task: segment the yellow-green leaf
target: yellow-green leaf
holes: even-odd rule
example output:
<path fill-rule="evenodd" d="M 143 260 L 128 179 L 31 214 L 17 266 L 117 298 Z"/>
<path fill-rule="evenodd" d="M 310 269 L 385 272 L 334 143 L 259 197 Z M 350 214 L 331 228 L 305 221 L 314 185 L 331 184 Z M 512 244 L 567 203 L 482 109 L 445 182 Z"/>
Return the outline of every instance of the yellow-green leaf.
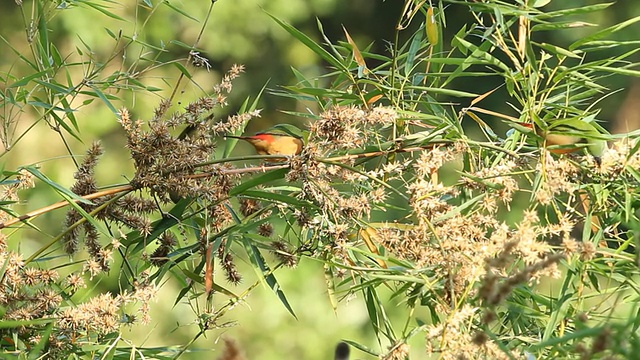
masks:
<path fill-rule="evenodd" d="M 435 16 L 433 11 L 433 7 L 429 7 L 427 11 L 426 18 L 426 32 L 429 43 L 433 46 L 437 45 L 439 41 L 438 25 L 435 19 Z"/>

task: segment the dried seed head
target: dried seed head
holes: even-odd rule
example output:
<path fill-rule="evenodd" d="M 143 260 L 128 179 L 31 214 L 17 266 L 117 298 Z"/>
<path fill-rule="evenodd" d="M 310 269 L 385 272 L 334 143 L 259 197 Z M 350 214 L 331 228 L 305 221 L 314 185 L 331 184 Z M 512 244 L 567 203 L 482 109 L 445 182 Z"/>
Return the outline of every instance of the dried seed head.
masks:
<path fill-rule="evenodd" d="M 270 237 L 273 233 L 273 226 L 269 223 L 263 223 L 259 225 L 258 230 L 258 234 L 265 237 Z"/>
<path fill-rule="evenodd" d="M 225 253 L 223 244 L 218 248 L 217 256 L 221 263 L 222 267 L 225 272 L 226 277 L 229 282 L 237 286 L 242 280 L 242 275 L 238 272 L 236 267 L 233 261 L 233 256 L 229 253 Z"/>
<path fill-rule="evenodd" d="M 257 200 L 249 198 L 244 198 L 244 197 L 239 199 L 240 205 L 240 211 L 244 216 L 248 216 L 256 212 L 256 211 L 260 210 L 261 207 Z"/>
<path fill-rule="evenodd" d="M 285 266 L 290 267 L 295 267 L 297 264 L 297 257 L 290 252 L 288 244 L 282 241 L 275 241 L 271 243 L 273 248 L 272 252 Z"/>

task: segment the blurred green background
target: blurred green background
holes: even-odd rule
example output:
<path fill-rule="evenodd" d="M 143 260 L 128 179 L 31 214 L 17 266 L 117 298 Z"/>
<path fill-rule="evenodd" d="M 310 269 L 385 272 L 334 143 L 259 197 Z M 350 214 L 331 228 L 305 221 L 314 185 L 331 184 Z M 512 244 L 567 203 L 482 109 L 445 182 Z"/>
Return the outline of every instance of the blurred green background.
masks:
<path fill-rule="evenodd" d="M 218 0 L 215 5 L 198 47 L 211 64 L 211 70 L 189 68 L 194 78 L 182 82 L 178 90 L 176 109 L 209 92 L 233 63 L 246 65 L 245 74 L 235 81 L 228 106 L 215 114 L 219 119 L 235 113 L 247 96 L 254 98 L 265 84 L 271 91 L 296 84 L 291 67 L 310 77 L 327 73 L 326 65 L 303 45 L 292 38 L 269 17 L 267 13 L 290 23 L 319 42 L 318 20 L 331 42 L 344 41 L 343 25 L 361 49 L 371 45 L 370 52 L 386 53 L 389 42 L 394 40 L 396 26 L 405 6 L 405 2 L 374 0 Z M 169 97 L 181 73 L 175 65 L 155 66 L 157 62 L 184 61 L 189 51 L 178 43 L 192 45 L 198 36 L 210 4 L 206 1 L 179 1 L 169 3 L 184 14 L 160 2 L 153 2 L 152 9 L 141 2 L 95 2 L 125 20 L 110 17 L 83 2 L 62 2 L 48 21 L 50 39 L 69 64 L 91 57 L 106 64 L 104 77 L 116 71 L 141 71 L 137 80 L 160 89 L 156 93 L 124 90 L 113 94 L 120 98 L 114 105 L 131 109 L 133 117 L 148 120 L 161 99 Z M 299 319 L 293 318 L 266 285 L 259 287 L 224 319 L 235 325 L 210 332 L 194 344 L 184 359 L 212 359 L 218 357 L 220 335 L 234 339 L 250 359 L 302 358 L 311 360 L 331 358 L 334 345 L 341 339 L 353 340 L 377 350 L 389 344 L 378 344 L 369 325 L 368 316 L 359 296 L 344 298 L 335 314 L 331 307 L 321 264 L 304 258 L 297 269 L 281 269 L 275 274 Z M 100 101 L 96 100 L 76 112 L 81 141 L 70 136 L 56 133 L 44 122 L 39 122 L 13 148 L 3 149 L 1 163 L 5 169 L 12 170 L 21 165 L 38 164 L 47 176 L 65 186 L 72 186 L 75 166 L 65 146 L 66 141 L 73 154 L 81 156 L 91 141 L 100 140 L 106 150 L 95 176 L 106 185 L 124 183 L 133 175 L 133 167 L 124 146 L 125 138 L 113 112 Z M 191 340 L 198 330 L 195 311 L 185 301 L 173 306 L 180 286 L 169 281 L 162 287 L 152 312 L 153 323 L 148 326 L 134 326 L 123 332 L 134 346 L 180 346 Z M 31 57 L 25 29 L 29 27 L 32 2 L 26 1 L 21 7 L 10 1 L 0 2 L 0 72 L 4 81 L 0 85 L 3 89 L 17 79 L 30 74 L 21 57 Z M 640 122 L 636 103 L 640 98 L 640 85 L 629 78 L 613 76 L 603 80 L 612 93 L 599 101 L 600 117 L 613 132 L 635 130 Z M 317 112 L 317 105 L 275 96 L 267 91 L 260 102 L 264 117 L 252 121 L 246 131 L 255 132 L 281 121 L 301 124 L 305 121 L 281 113 L 281 111 Z M 607 26 L 640 15 L 640 2 L 619 2 L 604 11 L 579 20 Z M 37 116 L 29 108 L 19 109 L 3 103 L 5 129 L 15 138 L 34 125 Z M 24 195 L 23 204 L 15 207 L 16 212 L 23 213 L 60 200 L 47 186 L 38 186 Z M 445 4 L 446 27 L 444 31 L 445 49 L 453 33 L 471 20 L 468 9 L 461 5 Z M 40 232 L 26 231 L 11 239 L 11 248 L 28 255 L 48 240 Z M 544 34 L 549 37 L 537 40 L 562 46 L 597 29 L 581 28 Z M 454 81 L 453 88 L 482 94 L 500 85 L 489 80 L 480 82 Z M 55 235 L 65 214 L 59 210 L 38 218 L 34 223 Z M 124 55 L 110 33 L 133 37 L 156 48 L 131 45 Z M 118 273 L 95 284 L 98 291 L 118 291 Z M 239 259 L 246 278 L 236 292 L 257 279 L 246 259 Z M 635 24 L 615 34 L 623 40 L 636 40 L 640 28 Z M 507 103 L 485 102 L 483 106 L 498 112 L 513 114 Z M 68 68 L 77 83 L 89 69 L 77 64 Z M 392 317 L 401 328 L 405 306 L 399 302 Z M 400 42 L 409 37 L 420 24 L 416 21 L 400 35 Z M 419 344 L 414 344 L 412 354 L 415 359 L 425 355 Z M 552 1 L 543 10 L 560 9 L 563 1 Z M 503 135 L 506 130 L 496 119 L 496 132 Z M 588 5 L 602 2 L 582 0 L 571 3 Z M 234 288 L 220 276 L 216 281 L 226 287 Z M 249 153 L 251 148 L 240 145 L 236 150 Z M 359 352 L 354 352 L 359 359 L 373 358 Z M 602 58 L 611 57 L 616 54 L 602 52 Z M 87 99 L 77 98 L 75 105 Z M 428 323 L 428 313 L 422 317 Z"/>

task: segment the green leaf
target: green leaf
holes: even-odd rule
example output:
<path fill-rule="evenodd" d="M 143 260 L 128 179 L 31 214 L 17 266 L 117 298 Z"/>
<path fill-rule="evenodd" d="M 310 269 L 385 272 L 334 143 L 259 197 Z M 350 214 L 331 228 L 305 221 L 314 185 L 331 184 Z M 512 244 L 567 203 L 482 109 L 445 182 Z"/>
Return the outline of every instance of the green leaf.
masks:
<path fill-rule="evenodd" d="M 601 11 L 614 4 L 614 2 L 598 4 L 576 7 L 543 13 L 536 14 L 534 18 L 535 20 L 543 19 L 558 18 L 572 15 L 576 15 L 588 13 Z"/>
<path fill-rule="evenodd" d="M 108 99 L 106 95 L 100 90 L 94 87 L 92 87 L 93 92 L 98 98 L 102 100 L 105 105 L 111 110 L 113 114 L 117 115 L 119 113 L 118 112 L 113 105 Z"/>
<path fill-rule="evenodd" d="M 23 168 L 35 176 L 35 177 L 44 182 L 56 190 L 65 197 L 72 200 L 87 204 L 93 204 L 92 202 L 83 198 L 57 183 L 51 180 L 45 175 L 41 173 L 38 169 L 32 166 L 27 166 Z"/>
<path fill-rule="evenodd" d="M 586 27 L 594 27 L 598 24 L 594 24 L 580 21 L 569 21 L 571 22 L 550 23 L 546 23 L 534 25 L 531 29 L 532 32 L 545 31 L 554 31 L 558 30 L 579 28 Z"/>
<path fill-rule="evenodd" d="M 327 291 L 331 306 L 334 312 L 337 312 L 338 302 L 336 295 L 336 287 L 334 278 L 332 272 L 332 267 L 329 263 L 326 254 L 324 256 L 324 272 L 323 270 L 326 286 L 327 284 Z"/>
<path fill-rule="evenodd" d="M 107 7 L 102 5 L 98 5 L 97 3 L 90 1 L 77 1 L 77 3 L 92 8 L 105 15 L 108 17 L 118 20 L 123 21 L 127 21 L 127 20 L 107 10 Z"/>
<path fill-rule="evenodd" d="M 33 81 L 45 87 L 50 89 L 57 95 L 67 95 L 71 93 L 73 89 L 69 88 L 66 88 L 62 86 L 52 82 L 50 82 L 54 80 L 47 81 L 37 80 L 37 79 Z"/>
<path fill-rule="evenodd" d="M 87 200 L 82 198 L 74 193 L 51 180 L 34 167 L 23 167 L 36 177 L 56 190 L 69 204 L 76 211 L 99 232 L 104 235 L 110 236 L 110 234 L 102 223 L 99 222 L 82 208 L 78 204 L 78 202 L 88 204 L 94 204 Z"/>
<path fill-rule="evenodd" d="M 56 319 L 51 319 L 39 318 L 41 319 L 25 320 L 4 320 L 0 321 L 0 329 L 9 329 L 25 327 L 33 325 L 42 325 L 54 322 Z"/>
<path fill-rule="evenodd" d="M 118 349 L 117 345 L 120 340 L 120 336 L 117 336 L 113 338 L 111 343 L 105 343 L 107 339 L 103 339 L 103 344 L 105 344 L 104 352 L 100 358 L 100 360 L 113 360 L 115 354 Z"/>
<path fill-rule="evenodd" d="M 289 170 L 287 169 L 279 169 L 270 171 L 258 176 L 249 179 L 238 185 L 230 190 L 229 195 L 234 196 L 238 195 L 251 188 L 271 182 L 279 179 L 283 179 L 286 174 Z"/>
<path fill-rule="evenodd" d="M 548 4 L 551 0 L 533 0 L 529 2 L 530 6 L 536 8 L 542 7 Z"/>
<path fill-rule="evenodd" d="M 442 85 L 442 88 L 458 77 L 463 76 L 467 76 L 466 72 L 468 68 L 474 65 L 493 65 L 504 73 L 505 76 L 512 73 L 508 66 L 498 59 L 490 54 L 490 50 L 493 45 L 490 42 L 486 41 L 479 46 L 463 39 L 462 35 L 456 35 L 451 43 L 454 45 L 466 56 L 462 61 L 456 60 L 459 64 L 459 65 L 445 80 Z"/>
<path fill-rule="evenodd" d="M 24 86 L 31 81 L 40 77 L 41 77 L 47 73 L 47 71 L 40 71 L 24 77 L 8 86 L 8 88 L 13 88 L 20 87 Z"/>
<path fill-rule="evenodd" d="M 51 112 L 50 115 L 55 121 L 58 124 L 63 128 L 70 134 L 79 141 L 82 142 L 82 140 L 77 132 L 73 129 L 61 118 L 54 112 Z"/>
<path fill-rule="evenodd" d="M 363 288 L 365 303 L 366 306 L 370 324 L 373 328 L 376 335 L 376 337 L 380 338 L 380 331 L 381 327 L 376 308 L 376 305 L 374 293 L 374 289 L 370 288 Z"/>
<path fill-rule="evenodd" d="M 242 241 L 252 264 L 261 270 L 263 278 L 269 286 L 274 292 L 283 305 L 292 316 L 297 319 L 297 318 L 285 295 L 277 281 L 273 273 L 265 262 L 264 259 L 258 249 L 246 239 Z"/>
<path fill-rule="evenodd" d="M 639 21 L 640 21 L 640 15 L 632 18 L 621 23 L 616 24 L 607 28 L 597 32 L 593 35 L 582 38 L 569 46 L 569 49 L 572 50 L 578 48 L 595 40 L 599 40 L 612 34 Z"/>
<path fill-rule="evenodd" d="M 580 59 L 582 57 L 580 56 L 574 52 L 565 49 L 551 44 L 541 43 L 534 43 L 538 46 L 543 49 L 552 54 L 557 54 L 565 56 L 572 58 Z"/>
<path fill-rule="evenodd" d="M 480 95 L 464 91 L 442 88 L 435 87 L 417 86 L 407 86 L 407 89 L 417 90 L 426 92 L 432 94 L 439 94 L 456 97 L 477 97 Z"/>
<path fill-rule="evenodd" d="M 229 297 L 236 299 L 240 299 L 240 297 L 230 290 L 217 284 L 214 282 L 212 285 L 212 290 L 216 292 L 218 292 L 224 294 Z"/>
<path fill-rule="evenodd" d="M 172 40 L 171 39 L 170 44 L 174 44 L 189 51 L 197 51 L 202 52 L 205 50 L 198 48 L 196 48 L 193 46 L 177 40 Z"/>
<path fill-rule="evenodd" d="M 185 76 L 189 79 L 193 78 L 192 77 L 190 73 L 182 64 L 178 62 L 174 62 L 173 65 L 178 68 L 179 71 Z"/>
<path fill-rule="evenodd" d="M 112 39 L 116 40 L 120 39 L 108 28 L 104 28 L 104 29 L 107 33 Z"/>
<path fill-rule="evenodd" d="M 418 50 L 422 47 L 422 25 L 421 28 L 415 33 L 410 45 L 409 50 L 406 57 L 406 62 L 404 66 L 404 71 L 406 77 L 413 71 L 414 64 Z"/>
<path fill-rule="evenodd" d="M 37 51 L 42 67 L 49 69 L 51 64 L 48 51 L 50 43 L 48 38 L 49 30 L 47 27 L 47 16 L 39 16 L 37 20 L 38 22 L 38 40 L 36 43 Z M 38 10 L 40 14 L 44 13 L 43 3 L 38 3 Z"/>
<path fill-rule="evenodd" d="M 640 70 L 632 70 L 627 68 L 621 67 L 599 66 L 593 66 L 592 69 L 600 71 L 618 74 L 628 76 L 639 77 L 640 75 Z"/>
<path fill-rule="evenodd" d="M 299 199 L 295 197 L 282 194 L 265 191 L 253 190 L 247 190 L 242 193 L 244 196 L 257 198 L 271 201 L 284 203 L 296 206 L 300 206 L 304 207 L 315 208 L 316 206 L 309 202 Z"/>
<path fill-rule="evenodd" d="M 339 69 L 344 72 L 349 72 L 348 68 L 344 66 L 341 62 L 305 34 L 301 32 L 294 27 L 280 19 L 269 13 L 266 14 L 269 16 L 284 29 L 301 42 L 305 45 L 312 51 L 337 69 Z"/>
<path fill-rule="evenodd" d="M 70 120 L 73 127 L 76 131 L 76 132 L 80 130 L 79 129 L 77 121 L 74 114 L 75 109 L 71 109 L 68 99 L 63 97 L 60 100 L 61 105 L 63 106 L 63 110 L 67 118 Z"/>
<path fill-rule="evenodd" d="M 501 61 L 496 58 L 489 53 L 489 48 L 493 45 L 487 42 L 483 43 L 481 46 L 477 46 L 459 37 L 456 37 L 456 41 L 463 47 L 472 51 L 471 55 L 464 61 L 469 65 L 474 64 L 488 64 L 493 65 L 505 72 L 510 73 L 510 68 Z"/>
<path fill-rule="evenodd" d="M 176 12 L 182 15 L 187 18 L 196 22 L 199 22 L 199 20 L 186 12 L 175 6 L 169 1 L 162 1 L 161 3 Z"/>

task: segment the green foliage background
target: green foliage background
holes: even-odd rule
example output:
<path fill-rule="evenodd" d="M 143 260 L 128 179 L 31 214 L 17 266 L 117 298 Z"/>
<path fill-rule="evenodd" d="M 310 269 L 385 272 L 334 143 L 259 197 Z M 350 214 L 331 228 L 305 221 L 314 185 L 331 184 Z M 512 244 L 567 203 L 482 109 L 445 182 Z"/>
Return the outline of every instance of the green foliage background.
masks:
<path fill-rule="evenodd" d="M 257 107 L 264 108 L 263 117 L 250 123 L 246 131 L 255 132 L 280 121 L 303 125 L 304 119 L 283 113 L 319 112 L 316 103 L 273 95 L 296 82 L 292 67 L 311 78 L 327 73 L 327 64 L 277 24 L 268 14 L 288 22 L 321 43 L 317 21 L 322 23 L 325 34 L 333 42 L 344 41 L 343 25 L 358 45 L 372 53 L 383 53 L 391 41 L 405 42 L 420 24 L 415 22 L 402 35 L 407 39 L 393 39 L 394 29 L 405 3 L 391 1 L 287 0 L 218 0 L 214 7 L 197 50 L 210 61 L 213 68 L 192 70 L 193 78 L 173 88 L 181 72 L 174 64 L 183 64 L 189 53 L 188 47 L 199 35 L 209 5 L 207 1 L 157 2 L 61 1 L 55 2 L 25 1 L 22 6 L 6 1 L 0 4 L 0 68 L 5 80 L 3 88 L 12 82 L 5 73 L 25 75 L 29 71 L 19 57 L 30 53 L 24 29 L 33 6 L 51 6 L 51 18 L 46 19 L 49 40 L 56 45 L 58 53 L 71 64 L 84 57 L 106 65 L 104 75 L 127 70 L 136 79 L 123 78 L 117 100 L 111 99 L 114 106 L 130 108 L 134 118 L 148 118 L 161 99 L 177 90 L 176 109 L 206 94 L 233 63 L 246 65 L 245 74 L 236 81 L 226 111 L 234 113 L 248 96 L 253 97 L 267 84 L 268 90 Z M 372 348 L 378 348 L 362 298 L 345 299 L 334 315 L 328 296 L 321 262 L 305 258 L 297 268 L 278 270 L 277 277 L 299 319 L 290 315 L 267 286 L 260 287 L 251 294 L 243 308 L 230 312 L 226 320 L 238 324 L 196 341 L 184 359 L 214 358 L 219 345 L 217 334 L 235 339 L 250 359 L 304 358 L 309 360 L 330 358 L 334 344 L 341 339 L 349 339 Z M 17 124 L 4 124 L 9 132 L 17 135 L 34 126 L 16 146 L 2 151 L 1 165 L 7 170 L 28 164 L 38 164 L 42 172 L 64 186 L 71 186 L 76 168 L 65 147 L 79 155 L 97 138 L 104 144 L 106 156 L 97 168 L 97 177 L 104 184 L 124 183 L 134 171 L 126 150 L 124 134 L 112 110 L 96 94 L 77 98 L 77 102 L 88 101 L 74 115 L 77 120 L 76 139 L 64 132 L 57 134 L 29 108 L 19 110 L 4 104 L 2 111 L 20 112 Z M 123 334 L 136 346 L 178 346 L 189 342 L 197 331 L 193 310 L 184 302 L 173 305 L 181 284 L 171 281 L 162 288 L 157 304 L 153 304 L 152 327 L 133 326 Z M 606 27 L 640 14 L 640 3 L 620 2 L 600 12 L 579 19 Z M 21 214 L 59 200 L 48 187 L 40 186 L 22 195 L 24 202 L 13 209 Z M 11 249 L 27 254 L 37 250 L 44 241 L 40 232 L 29 230 L 9 242 Z M 548 39 L 537 40 L 563 46 L 592 33 L 595 29 L 583 27 L 573 30 L 547 32 Z M 452 89 L 480 94 L 495 88 L 499 79 L 473 82 L 464 77 L 453 82 Z M 442 38 L 447 40 L 471 18 L 463 6 L 448 14 Z M 614 119 L 626 93 L 622 91 L 602 100 L 600 118 Z M 114 39 L 114 33 L 133 37 L 149 46 L 132 45 L 122 59 L 109 61 L 119 46 Z M 41 216 L 36 223 L 54 235 L 64 216 L 62 210 Z M 118 273 L 95 283 L 88 291 L 118 291 Z M 629 77 L 612 76 L 604 80 L 610 89 L 622 89 L 630 83 Z M 620 41 L 637 39 L 638 23 L 614 34 Z M 518 117 L 506 103 L 482 103 L 488 109 Z M 70 65 L 68 74 L 58 73 L 54 77 L 81 77 L 86 67 Z M 421 339 L 413 339 L 412 358 L 422 358 Z M 400 320 L 408 311 L 400 302 L 390 317 Z M 242 259 L 242 274 L 253 274 L 248 259 Z M 564 7 L 561 1 L 551 1 L 544 11 Z M 502 137 L 509 127 L 496 122 L 495 129 Z M 572 1 L 571 7 L 599 3 L 592 1 Z M 611 58 L 619 54 L 602 51 L 594 56 Z M 90 86 L 100 87 L 101 78 L 95 78 Z M 480 133 L 475 125 L 470 125 L 469 134 Z M 240 145 L 239 152 L 250 153 L 251 149 Z M 136 80 L 145 85 L 149 91 L 141 91 Z M 227 285 L 221 275 L 215 282 Z M 229 114 L 216 114 L 220 119 Z M 250 283 L 258 278 L 244 280 Z"/>
<path fill-rule="evenodd" d="M 246 73 L 234 82 L 234 90 L 225 111 L 234 112 L 245 97 L 257 94 L 264 85 L 275 88 L 293 83 L 291 65 L 310 75 L 323 73 L 326 69 L 318 57 L 290 36 L 268 16 L 267 12 L 317 35 L 316 17 L 325 23 L 330 34 L 342 37 L 340 26 L 355 14 L 371 19 L 368 29 L 385 29 L 375 25 L 378 8 L 389 4 L 365 1 L 347 2 L 332 0 L 287 0 L 279 1 L 223 0 L 216 3 L 199 48 L 212 65 L 210 70 L 193 70 L 193 82 L 181 84 L 177 99 L 182 106 L 206 94 L 233 63 L 246 65 Z M 122 99 L 113 105 L 131 109 L 134 115 L 148 116 L 162 98 L 169 96 L 180 72 L 172 65 L 154 67 L 151 61 L 138 61 L 143 58 L 159 62 L 179 62 L 184 60 L 190 51 L 180 44 L 192 44 L 197 36 L 209 5 L 208 1 L 173 3 L 153 2 L 153 7 L 145 6 L 143 1 L 122 3 L 103 1 L 62 1 L 47 20 L 49 40 L 56 45 L 58 52 L 70 62 L 91 57 L 98 62 L 106 62 L 118 47 L 110 34 L 136 35 L 138 39 L 160 51 L 147 51 L 133 44 L 123 59 L 109 62 L 105 74 L 137 65 L 148 69 L 139 79 L 147 85 L 159 88 L 153 93 L 125 89 L 117 95 Z M 342 306 L 333 316 L 321 265 L 307 259 L 297 270 L 280 270 L 278 277 L 299 318 L 292 318 L 267 286 L 259 287 L 248 299 L 242 310 L 235 311 L 227 320 L 238 324 L 219 333 L 236 340 L 249 358 L 274 359 L 282 356 L 315 359 L 329 358 L 338 339 L 349 338 L 375 346 L 375 341 L 366 325 L 366 312 L 357 298 Z M 100 139 L 107 154 L 98 166 L 96 176 L 104 184 L 123 183 L 133 172 L 123 132 L 115 116 L 103 102 L 97 100 L 74 113 L 78 123 L 77 132 L 82 141 L 63 135 L 74 153 L 82 156 L 88 144 Z M 190 341 L 197 330 L 194 311 L 183 302 L 173 305 L 181 285 L 169 283 L 162 287 L 158 302 L 153 304 L 152 317 L 157 320 L 150 326 L 133 326 L 123 334 L 137 346 L 179 347 Z M 6 170 L 27 164 L 39 164 L 42 172 L 64 186 L 71 186 L 76 168 L 66 152 L 64 142 L 42 120 L 16 146 L 3 152 L 2 165 Z M 8 1 L 0 4 L 0 67 L 3 71 L 23 75 L 30 71 L 18 57 L 30 53 L 24 32 L 34 5 L 55 7 L 55 2 L 25 1 L 22 7 Z M 260 130 L 283 118 L 293 123 L 300 120 L 279 112 L 302 104 L 274 96 L 263 96 L 260 106 L 264 115 L 250 124 L 248 132 Z M 22 214 L 60 200 L 45 187 L 39 186 L 22 194 L 24 202 L 13 209 Z M 39 232 L 26 230 L 18 241 L 9 241 L 10 249 L 29 255 L 45 242 Z M 198 340 L 192 347 L 201 350 L 181 357 L 187 359 L 214 358 L 222 347 L 218 337 L 209 337 Z M 118 291 L 118 273 L 113 273 L 89 287 L 86 296 L 97 291 Z M 39 218 L 40 227 L 56 232 L 64 216 L 64 211 L 54 211 Z M 19 135 L 35 122 L 36 114 L 30 109 L 23 109 L 16 127 L 8 129 Z M 359 41 L 373 41 L 377 34 L 367 34 L 366 28 L 356 30 Z M 69 66 L 71 76 L 79 78 L 86 69 L 81 66 Z M 19 110 L 6 105 L 2 108 L 7 116 Z M 239 145 L 240 150 L 250 154 L 252 149 Z M 251 275 L 251 267 L 245 264 L 243 272 Z M 400 7 L 392 4 L 393 11 L 400 12 Z M 364 22 L 351 20 L 359 28 Z M 248 284 L 256 280 L 249 277 L 245 280 Z M 121 18 L 106 16 L 105 11 Z M 218 282 L 227 285 L 223 277 Z M 229 114 L 216 114 L 221 118 Z"/>

